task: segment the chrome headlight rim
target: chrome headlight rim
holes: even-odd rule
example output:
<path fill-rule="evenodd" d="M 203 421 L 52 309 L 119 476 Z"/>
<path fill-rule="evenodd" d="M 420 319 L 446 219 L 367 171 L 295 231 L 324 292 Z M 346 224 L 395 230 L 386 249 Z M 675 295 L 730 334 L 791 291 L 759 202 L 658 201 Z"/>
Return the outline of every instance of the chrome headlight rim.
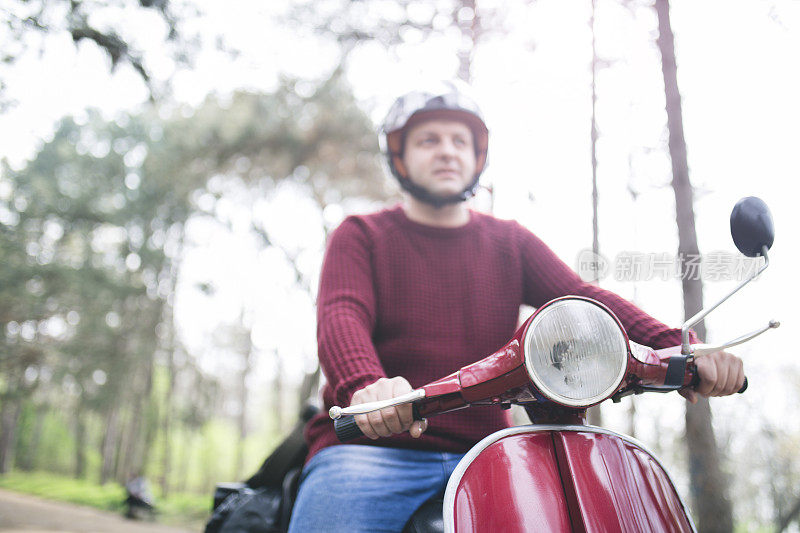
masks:
<path fill-rule="evenodd" d="M 603 304 L 593 299 L 580 296 L 564 296 L 550 301 L 538 309 L 529 320 L 523 336 L 523 342 L 524 362 L 528 376 L 539 392 L 549 400 L 568 407 L 577 408 L 586 408 L 595 405 L 612 396 L 619 387 L 627 372 L 630 349 L 630 342 L 624 328 L 614 313 Z M 580 399 L 570 398 L 552 390 L 537 374 L 533 363 L 530 358 L 533 351 L 531 345 L 534 339 L 535 327 L 547 313 L 565 305 L 570 305 L 577 302 L 593 305 L 610 316 L 620 333 L 624 348 L 617 373 L 612 383 L 600 392 L 588 398 Z"/>

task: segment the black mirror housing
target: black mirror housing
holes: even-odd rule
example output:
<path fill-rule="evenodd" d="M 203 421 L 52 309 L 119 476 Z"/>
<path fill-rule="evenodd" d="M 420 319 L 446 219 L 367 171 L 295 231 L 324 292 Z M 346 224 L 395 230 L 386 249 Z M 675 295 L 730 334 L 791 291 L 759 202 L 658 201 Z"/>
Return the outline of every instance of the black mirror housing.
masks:
<path fill-rule="evenodd" d="M 774 226 L 772 216 L 765 202 L 758 197 L 745 197 L 738 201 L 732 211 L 730 221 L 732 238 L 739 251 L 748 257 L 756 257 L 762 255 L 763 247 L 770 249 L 774 241 Z"/>

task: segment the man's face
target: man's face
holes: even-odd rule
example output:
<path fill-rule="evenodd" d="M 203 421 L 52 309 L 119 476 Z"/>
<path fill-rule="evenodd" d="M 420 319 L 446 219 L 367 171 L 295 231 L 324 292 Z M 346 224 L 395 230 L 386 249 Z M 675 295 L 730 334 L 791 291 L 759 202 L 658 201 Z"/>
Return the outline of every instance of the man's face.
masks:
<path fill-rule="evenodd" d="M 447 197 L 461 193 L 473 180 L 476 169 L 476 162 L 472 131 L 467 125 L 459 121 L 441 120 L 430 120 L 415 125 L 407 132 L 403 161 L 412 182 L 423 187 L 436 196 Z"/>

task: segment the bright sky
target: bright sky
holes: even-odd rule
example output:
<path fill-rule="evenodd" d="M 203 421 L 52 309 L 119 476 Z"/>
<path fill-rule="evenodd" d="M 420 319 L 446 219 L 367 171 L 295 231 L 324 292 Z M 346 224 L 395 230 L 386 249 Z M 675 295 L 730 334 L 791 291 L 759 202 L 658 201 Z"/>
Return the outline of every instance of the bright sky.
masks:
<path fill-rule="evenodd" d="M 800 3 L 786 1 L 674 0 L 672 9 L 692 181 L 698 188 L 695 208 L 701 252 L 735 251 L 727 229 L 730 209 L 741 196 L 758 195 L 771 206 L 777 232 L 771 267 L 761 279 L 708 318 L 709 340 L 720 341 L 759 327 L 775 316 L 785 326 L 736 351 L 744 360 L 752 382 L 747 395 L 714 403 L 718 419 L 724 422 L 736 411 L 761 416 L 760 402 L 779 407 L 798 372 L 798 354 L 792 334 L 800 318 L 789 283 L 800 260 L 792 233 L 800 227 L 800 210 L 796 208 L 800 162 L 796 155 L 800 140 Z M 491 129 L 490 164 L 484 178 L 495 186 L 497 216 L 517 219 L 542 237 L 564 261 L 575 267 L 579 251 L 591 246 L 591 172 L 589 154 L 590 72 L 589 2 L 541 0 L 528 7 L 511 1 L 508 34 L 491 36 L 480 47 L 474 61 L 474 85 Z M 600 72 L 598 83 L 600 226 L 601 252 L 611 260 L 622 251 L 675 254 L 677 243 L 668 159 L 658 147 L 664 139 L 663 93 L 658 53 L 654 50 L 655 15 L 649 8 L 630 12 L 610 0 L 598 1 L 597 36 L 599 52 L 611 65 Z M 179 319 L 187 344 L 198 353 L 208 349 L 208 331 L 221 321 L 235 319 L 243 302 L 250 308 L 254 342 L 268 355 L 277 345 L 294 379 L 314 361 L 314 329 L 311 303 L 285 287 L 292 275 L 273 252 L 260 252 L 251 237 L 230 234 L 209 221 L 196 221 L 189 231 L 198 246 L 187 255 L 183 281 L 213 281 L 219 290 L 212 300 L 186 289 L 179 294 Z M 145 94 L 135 75 L 123 67 L 109 77 L 105 58 L 88 43 L 75 50 L 68 38 L 50 38 L 41 57 L 29 53 L 8 76 L 8 94 L 20 103 L 0 118 L 0 147 L 13 164 L 20 165 L 61 116 L 95 105 L 109 114 L 139 106 Z M 271 17 L 282 10 L 283 2 L 202 1 L 206 16 L 191 23 L 188 29 L 222 34 L 242 54 L 236 62 L 220 53 L 205 51 L 193 71 L 180 73 L 174 80 L 177 99 L 196 105 L 210 90 L 223 93 L 239 88 L 270 90 L 280 72 L 312 77 L 329 72 L 337 55 L 334 47 L 275 25 Z M 451 36 L 403 46 L 390 56 L 374 44 L 360 47 L 352 54 L 349 75 L 358 97 L 377 123 L 395 96 L 421 81 L 452 77 L 457 69 Z M 679 281 L 620 282 L 608 277 L 601 284 L 633 300 L 668 324 L 679 325 L 682 313 Z M 281 235 L 288 242 L 319 242 L 320 234 L 302 221 L 320 219 L 311 207 L 294 207 L 298 194 L 281 189 L 274 200 L 264 199 L 257 212 L 272 218 L 275 231 L 291 228 L 304 233 Z M 683 413 L 679 398 L 658 398 L 645 404 L 679 428 Z M 706 302 L 719 297 L 735 283 L 706 282 Z M 313 272 L 320 258 L 307 256 L 303 265 Z M 170 72 L 169 63 L 154 63 L 157 72 Z M 640 195 L 635 203 L 628 190 L 629 183 Z M 265 362 L 260 370 L 267 377 L 271 367 Z"/>

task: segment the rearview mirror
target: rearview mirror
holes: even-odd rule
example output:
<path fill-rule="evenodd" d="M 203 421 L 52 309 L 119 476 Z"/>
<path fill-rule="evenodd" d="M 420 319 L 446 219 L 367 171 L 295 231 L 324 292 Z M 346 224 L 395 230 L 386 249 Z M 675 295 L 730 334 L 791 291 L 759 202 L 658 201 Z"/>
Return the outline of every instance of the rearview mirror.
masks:
<path fill-rule="evenodd" d="M 748 257 L 760 256 L 764 247 L 770 249 L 774 240 L 774 228 L 772 216 L 765 202 L 756 197 L 747 197 L 738 201 L 732 210 L 730 222 L 733 241 L 741 253 Z"/>

